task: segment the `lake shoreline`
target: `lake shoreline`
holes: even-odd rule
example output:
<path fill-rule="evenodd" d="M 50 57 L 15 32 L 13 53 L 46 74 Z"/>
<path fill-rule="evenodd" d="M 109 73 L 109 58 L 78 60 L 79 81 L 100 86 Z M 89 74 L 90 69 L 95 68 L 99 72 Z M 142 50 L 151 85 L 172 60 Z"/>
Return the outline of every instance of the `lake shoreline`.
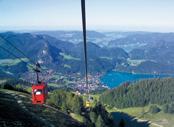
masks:
<path fill-rule="evenodd" d="M 126 82 L 132 82 L 145 79 L 159 78 L 174 77 L 174 74 L 153 74 L 149 73 L 151 74 L 143 73 L 133 73 L 129 72 L 117 71 L 109 71 L 107 72 L 100 77 L 100 82 L 106 85 L 107 86 L 112 89 L 113 88 L 115 88 Z"/>

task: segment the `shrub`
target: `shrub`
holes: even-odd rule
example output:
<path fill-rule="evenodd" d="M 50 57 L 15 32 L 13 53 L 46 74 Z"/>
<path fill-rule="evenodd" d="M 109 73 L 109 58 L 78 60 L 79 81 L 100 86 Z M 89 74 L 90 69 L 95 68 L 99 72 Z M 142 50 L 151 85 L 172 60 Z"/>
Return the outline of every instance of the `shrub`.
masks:
<path fill-rule="evenodd" d="M 163 105 L 162 109 L 164 113 L 168 113 L 173 114 L 174 112 L 174 103 L 170 103 L 172 104 L 167 104 Z"/>
<path fill-rule="evenodd" d="M 48 102 L 50 105 L 54 105 L 59 108 L 60 108 L 65 111 L 68 111 L 73 112 L 79 114 L 81 113 L 81 109 L 83 108 L 83 101 L 81 97 L 70 92 L 67 92 L 63 90 L 57 90 L 55 91 L 51 94 L 49 100 L 48 98 Z"/>
<path fill-rule="evenodd" d="M 149 109 L 149 112 L 153 114 L 160 112 L 160 108 L 156 105 L 151 105 Z"/>

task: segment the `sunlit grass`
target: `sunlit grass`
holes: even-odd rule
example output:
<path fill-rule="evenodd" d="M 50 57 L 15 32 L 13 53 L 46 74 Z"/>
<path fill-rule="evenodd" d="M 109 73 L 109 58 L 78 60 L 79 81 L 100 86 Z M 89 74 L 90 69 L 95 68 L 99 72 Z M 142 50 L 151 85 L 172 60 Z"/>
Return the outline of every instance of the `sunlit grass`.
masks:
<path fill-rule="evenodd" d="M 67 68 L 71 69 L 71 66 L 66 64 L 64 64 L 64 67 Z"/>
<path fill-rule="evenodd" d="M 3 79 L 1 81 L 0 79 L 0 83 L 4 83 L 8 80 Z"/>
<path fill-rule="evenodd" d="M 22 61 L 21 60 L 17 59 L 1 59 L 0 62 L 0 66 L 13 66 L 18 64 Z M 21 58 L 23 61 L 28 62 L 28 59 L 26 58 Z"/>
<path fill-rule="evenodd" d="M 108 112 L 122 112 L 127 114 L 131 116 L 133 116 L 137 118 L 145 120 L 150 121 L 153 123 L 161 125 L 164 127 L 172 127 L 174 124 L 174 114 L 165 113 L 162 111 L 161 111 L 158 113 L 153 114 L 149 112 L 149 109 L 150 105 L 143 107 L 133 107 L 121 109 L 115 108 L 108 108 L 108 107 L 106 108 Z M 151 124 L 150 127 L 158 127 L 155 125 Z"/>
<path fill-rule="evenodd" d="M 52 83 L 48 83 L 48 86 L 57 87 L 61 85 L 62 84 Z"/>
<path fill-rule="evenodd" d="M 84 122 L 84 120 L 83 116 L 79 115 L 80 114 L 70 113 L 70 116 L 74 119 L 82 123 Z"/>
<path fill-rule="evenodd" d="M 137 59 L 131 60 L 133 59 L 128 58 L 127 61 L 129 65 L 133 66 L 137 66 L 146 61 L 147 60 L 141 59 L 142 60 Z"/>
<path fill-rule="evenodd" d="M 112 60 L 113 58 L 105 56 L 101 56 L 103 57 L 100 57 L 100 59 Z"/>
<path fill-rule="evenodd" d="M 74 57 L 70 55 L 64 53 L 60 53 L 61 56 L 63 56 L 64 60 L 75 60 L 79 61 L 80 59 L 81 58 Z"/>

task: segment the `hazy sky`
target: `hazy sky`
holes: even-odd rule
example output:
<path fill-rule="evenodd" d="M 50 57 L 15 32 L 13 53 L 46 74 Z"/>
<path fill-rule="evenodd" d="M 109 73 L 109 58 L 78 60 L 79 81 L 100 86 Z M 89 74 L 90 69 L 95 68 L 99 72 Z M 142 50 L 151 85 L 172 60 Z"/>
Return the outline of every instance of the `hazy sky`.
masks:
<path fill-rule="evenodd" d="M 174 0 L 86 0 L 87 22 L 87 28 L 95 30 L 134 30 L 139 31 L 137 30 L 148 31 L 174 31 Z M 64 29 L 66 30 L 73 29 L 77 29 L 77 30 L 81 29 L 81 13 L 80 0 L 0 0 L 0 29 L 3 30 L 45 30 L 49 29 L 58 30 Z"/>

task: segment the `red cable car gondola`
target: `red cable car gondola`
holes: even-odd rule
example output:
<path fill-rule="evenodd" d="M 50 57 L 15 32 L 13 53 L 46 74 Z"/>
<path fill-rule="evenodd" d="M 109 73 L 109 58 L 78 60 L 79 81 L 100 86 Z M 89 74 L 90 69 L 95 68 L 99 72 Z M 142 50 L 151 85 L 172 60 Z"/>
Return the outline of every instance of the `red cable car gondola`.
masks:
<path fill-rule="evenodd" d="M 36 65 L 35 73 L 36 71 L 37 77 L 37 82 L 39 83 L 32 85 L 32 104 L 44 104 L 46 101 L 48 93 L 47 88 L 47 84 L 44 82 L 40 82 L 39 79 L 39 75 L 37 74 L 41 71 L 39 70 L 40 66 L 38 62 Z"/>
<path fill-rule="evenodd" d="M 32 86 L 32 104 L 44 104 L 46 100 L 47 96 L 47 92 L 48 94 L 47 89 L 47 84 L 43 82 L 41 82 L 41 83 L 33 85 Z"/>

